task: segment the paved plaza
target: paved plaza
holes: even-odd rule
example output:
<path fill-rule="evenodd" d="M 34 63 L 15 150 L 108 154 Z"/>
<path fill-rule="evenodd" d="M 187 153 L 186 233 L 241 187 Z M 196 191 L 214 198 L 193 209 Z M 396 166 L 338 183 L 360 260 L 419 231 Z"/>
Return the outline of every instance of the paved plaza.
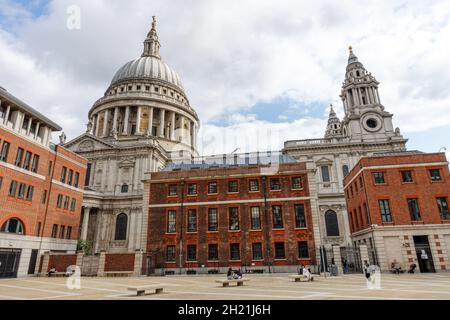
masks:
<path fill-rule="evenodd" d="M 41 300 L 62 299 L 66 300 L 79 299 L 97 300 L 128 299 L 172 299 L 209 300 L 213 299 L 230 300 L 278 300 L 285 299 L 294 300 L 311 299 L 315 300 L 326 299 L 450 299 L 450 274 L 404 275 L 382 274 L 381 290 L 368 290 L 363 275 L 355 274 L 336 277 L 317 278 L 312 282 L 294 282 L 285 274 L 272 274 L 270 275 L 254 275 L 245 277 L 252 280 L 244 287 L 222 287 L 214 281 L 224 276 L 177 276 L 126 278 L 81 278 L 81 290 L 69 290 L 66 285 L 67 278 L 39 278 L 5 279 L 0 280 L 0 299 L 11 300 Z M 127 289 L 129 285 L 138 286 L 151 284 L 160 284 L 164 289 L 164 293 L 139 297 L 134 296 Z"/>

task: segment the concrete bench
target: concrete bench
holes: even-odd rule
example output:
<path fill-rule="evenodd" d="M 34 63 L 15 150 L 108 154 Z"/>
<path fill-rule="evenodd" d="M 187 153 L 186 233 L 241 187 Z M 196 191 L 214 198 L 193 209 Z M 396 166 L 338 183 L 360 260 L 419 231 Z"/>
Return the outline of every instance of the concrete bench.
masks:
<path fill-rule="evenodd" d="M 48 274 L 49 277 L 65 277 L 67 276 L 66 272 L 56 272 Z"/>
<path fill-rule="evenodd" d="M 103 274 L 107 277 L 128 277 L 133 275 L 133 271 L 108 271 Z"/>
<path fill-rule="evenodd" d="M 302 275 L 289 275 L 288 278 L 294 279 L 295 282 L 306 282 L 313 281 L 314 279 L 314 278 L 312 275 L 309 280 L 306 276 Z"/>
<path fill-rule="evenodd" d="M 232 283 L 236 283 L 237 286 L 243 286 L 245 282 L 247 282 L 251 280 L 249 279 L 234 279 L 230 280 L 226 279 L 215 280 L 216 283 L 221 283 L 223 287 L 227 287 Z"/>
<path fill-rule="evenodd" d="M 158 294 L 163 292 L 163 287 L 162 287 L 158 285 L 145 285 L 143 286 L 138 286 L 128 287 L 128 291 L 131 291 L 136 292 L 137 296 L 143 296 L 147 294 L 147 291 L 151 291 L 155 294 Z"/>

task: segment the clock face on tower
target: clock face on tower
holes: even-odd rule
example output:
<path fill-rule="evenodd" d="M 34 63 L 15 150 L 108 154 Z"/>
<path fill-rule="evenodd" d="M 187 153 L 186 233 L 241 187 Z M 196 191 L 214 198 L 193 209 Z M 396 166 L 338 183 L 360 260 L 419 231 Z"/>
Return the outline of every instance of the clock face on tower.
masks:
<path fill-rule="evenodd" d="M 382 120 L 379 115 L 375 114 L 367 114 L 369 115 L 365 115 L 362 119 L 362 125 L 365 130 L 371 132 L 375 132 L 379 131 L 382 127 Z"/>

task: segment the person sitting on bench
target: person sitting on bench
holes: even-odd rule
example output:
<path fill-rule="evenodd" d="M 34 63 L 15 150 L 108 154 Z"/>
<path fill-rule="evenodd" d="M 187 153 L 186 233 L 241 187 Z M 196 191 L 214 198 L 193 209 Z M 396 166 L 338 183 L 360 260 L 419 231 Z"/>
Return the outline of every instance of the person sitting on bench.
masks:
<path fill-rule="evenodd" d="M 393 261 L 391 266 L 393 273 L 400 274 L 401 272 L 401 267 L 399 263 L 398 263 L 396 259 L 393 260 L 395 261 Z"/>
<path fill-rule="evenodd" d="M 415 273 L 415 269 L 417 268 L 417 265 L 413 263 L 413 264 L 410 265 L 410 270 L 409 268 L 408 273 L 413 274 Z"/>
<path fill-rule="evenodd" d="M 309 270 L 305 265 L 303 268 L 303 274 L 302 272 L 303 277 L 307 279 L 308 281 L 312 281 L 313 279 Z"/>
<path fill-rule="evenodd" d="M 242 278 L 242 274 L 240 270 L 234 270 L 230 267 L 228 270 L 227 275 L 227 279 L 230 280 L 240 279 Z"/>
<path fill-rule="evenodd" d="M 48 272 L 48 277 L 52 276 L 51 275 L 56 273 L 57 271 L 55 267 L 52 267 Z"/>

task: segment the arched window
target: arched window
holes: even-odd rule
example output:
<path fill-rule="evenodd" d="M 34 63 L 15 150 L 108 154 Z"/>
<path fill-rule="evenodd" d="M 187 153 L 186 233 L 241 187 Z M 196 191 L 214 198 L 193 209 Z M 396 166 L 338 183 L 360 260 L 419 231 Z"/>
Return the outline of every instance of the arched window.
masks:
<path fill-rule="evenodd" d="M 325 220 L 327 236 L 339 236 L 339 229 L 337 215 L 334 211 L 330 210 L 325 213 Z"/>
<path fill-rule="evenodd" d="M 0 230 L 2 232 L 19 234 L 20 235 L 25 235 L 23 223 L 19 220 L 17 218 L 13 218 L 11 219 L 10 219 L 3 224 Z"/>
<path fill-rule="evenodd" d="M 126 240 L 127 232 L 127 226 L 128 218 L 126 214 L 122 213 L 118 215 L 116 221 L 115 240 Z"/>
<path fill-rule="evenodd" d="M 128 193 L 129 188 L 127 184 L 123 184 L 121 187 L 121 193 Z"/>
<path fill-rule="evenodd" d="M 349 173 L 349 167 L 347 165 L 343 165 L 342 169 L 343 173 L 343 176 L 346 177 Z"/>

